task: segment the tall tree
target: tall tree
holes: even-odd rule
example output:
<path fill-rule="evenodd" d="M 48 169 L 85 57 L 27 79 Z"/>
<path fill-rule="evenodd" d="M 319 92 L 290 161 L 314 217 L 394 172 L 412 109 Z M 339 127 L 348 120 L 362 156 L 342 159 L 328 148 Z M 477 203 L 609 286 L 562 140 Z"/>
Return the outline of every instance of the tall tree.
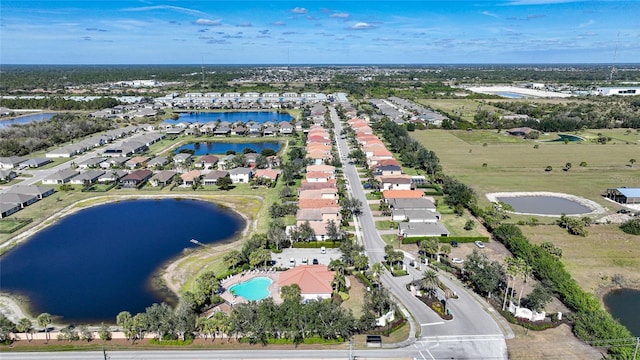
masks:
<path fill-rule="evenodd" d="M 438 275 L 434 270 L 428 269 L 423 272 L 423 276 L 419 282 L 419 287 L 424 290 L 429 294 L 429 297 L 432 297 L 436 292 L 439 286 L 439 282 Z"/>
<path fill-rule="evenodd" d="M 41 313 L 37 318 L 36 320 L 38 324 L 38 326 L 44 329 L 45 333 L 45 338 L 47 342 L 49 339 L 49 325 L 51 324 L 52 320 L 51 315 L 48 313 Z"/>
<path fill-rule="evenodd" d="M 31 341 L 30 337 L 29 339 L 29 334 L 32 333 L 32 327 L 33 325 L 30 319 L 26 318 L 22 318 L 17 322 L 16 327 L 17 331 L 25 334 L 25 338 L 29 341 Z"/>

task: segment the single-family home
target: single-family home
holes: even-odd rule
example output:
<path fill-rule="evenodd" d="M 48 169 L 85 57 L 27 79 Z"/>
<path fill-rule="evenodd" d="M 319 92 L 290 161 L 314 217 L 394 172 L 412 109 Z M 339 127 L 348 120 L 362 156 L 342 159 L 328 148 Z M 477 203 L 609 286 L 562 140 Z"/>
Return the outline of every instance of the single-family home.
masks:
<path fill-rule="evenodd" d="M 79 173 L 75 170 L 70 168 L 66 168 L 58 171 L 50 175 L 42 180 L 43 184 L 51 185 L 62 184 L 69 182 L 69 180 Z"/>
<path fill-rule="evenodd" d="M 78 165 L 78 169 L 82 169 L 82 170 L 90 168 L 94 168 L 99 167 L 101 163 L 105 161 L 105 158 L 99 157 L 95 157 L 88 159 L 77 164 Z"/>
<path fill-rule="evenodd" d="M 0 170 L 0 182 L 8 182 L 15 178 L 17 174 L 12 170 L 6 169 L 8 170 Z"/>
<path fill-rule="evenodd" d="M 239 183 L 248 183 L 253 175 L 254 171 L 253 169 L 245 167 L 240 167 L 229 170 L 229 174 L 234 184 Z"/>
<path fill-rule="evenodd" d="M 120 179 L 120 185 L 124 188 L 135 188 L 140 186 L 145 183 L 149 179 L 150 179 L 153 174 L 151 170 L 145 169 L 140 169 L 132 172 L 128 174 Z"/>
<path fill-rule="evenodd" d="M 338 203 L 337 200 L 329 199 L 298 199 L 298 208 L 301 209 L 310 208 L 315 209 L 313 208 L 334 207 L 338 207 Z"/>
<path fill-rule="evenodd" d="M 404 198 L 402 199 L 413 198 L 420 198 L 424 197 L 424 191 L 420 190 L 385 190 L 382 192 L 384 201 L 388 201 L 389 199 Z"/>
<path fill-rule="evenodd" d="M 100 177 L 100 176 L 104 175 L 105 171 L 101 170 L 96 170 L 92 169 L 81 173 L 75 176 L 69 180 L 69 184 L 87 185 L 95 183 Z"/>
<path fill-rule="evenodd" d="M 153 176 L 149 181 L 151 185 L 155 187 L 162 186 L 162 187 L 166 186 L 171 183 L 172 180 L 177 173 L 175 171 L 169 170 L 162 170 L 164 171 L 160 171 Z"/>
<path fill-rule="evenodd" d="M 377 166 L 373 172 L 374 176 L 388 176 L 401 175 L 402 173 L 402 169 L 400 166 L 396 165 L 386 165 L 382 166 Z"/>
<path fill-rule="evenodd" d="M 338 200 L 338 192 L 336 188 L 321 188 L 323 189 L 303 190 L 299 190 L 298 194 L 300 199 L 331 199 Z"/>
<path fill-rule="evenodd" d="M 56 190 L 54 188 L 46 186 L 30 185 L 16 185 L 8 189 L 6 193 L 26 194 L 35 196 L 39 199 L 42 199 L 53 194 Z"/>
<path fill-rule="evenodd" d="M 412 190 L 413 184 L 410 176 L 382 176 L 376 179 L 380 182 L 380 190 Z"/>
<path fill-rule="evenodd" d="M 148 159 L 149 158 L 141 156 L 138 156 L 130 158 L 125 164 L 127 168 L 134 170 L 133 169 L 143 166 L 144 164 Z"/>
<path fill-rule="evenodd" d="M 275 182 L 279 176 L 280 172 L 279 170 L 267 169 L 256 169 L 254 177 L 257 178 L 262 178 Z"/>
<path fill-rule="evenodd" d="M 449 232 L 443 224 L 438 222 L 399 222 L 398 235 L 405 237 L 421 237 L 425 236 L 440 237 L 444 237 L 449 236 Z"/>
<path fill-rule="evenodd" d="M 164 156 L 156 156 L 147 162 L 147 167 L 152 168 L 156 168 L 156 169 L 168 164 L 169 162 L 168 158 Z"/>
<path fill-rule="evenodd" d="M 47 158 L 33 158 L 25 161 L 20 164 L 21 167 L 25 167 L 36 168 L 46 165 L 52 162 L 52 160 Z"/>
<path fill-rule="evenodd" d="M 286 121 L 282 121 L 278 123 L 279 131 L 280 134 L 285 135 L 290 135 L 294 132 L 294 128 L 291 123 L 290 123 Z"/>
<path fill-rule="evenodd" d="M 5 218 L 19 211 L 21 208 L 20 204 L 14 203 L 6 203 L 1 201 L 3 200 L 0 200 L 0 219 Z"/>
<path fill-rule="evenodd" d="M 10 169 L 17 168 L 19 165 L 21 163 L 28 160 L 27 158 L 19 156 L 13 156 L 9 157 L 0 157 L 0 169 Z"/>
<path fill-rule="evenodd" d="M 118 182 L 120 179 L 128 174 L 128 172 L 124 170 L 107 170 L 103 175 L 98 178 L 98 182 L 100 183 L 109 184 Z"/>
<path fill-rule="evenodd" d="M 31 194 L 17 193 L 5 193 L 0 195 L 0 201 L 4 203 L 14 204 L 18 204 L 21 209 L 38 201 L 39 200 L 37 196 Z"/>
<path fill-rule="evenodd" d="M 182 186 L 193 186 L 193 185 L 198 183 L 200 179 L 201 175 L 200 171 L 198 170 L 193 170 L 186 173 L 180 175 L 181 185 Z"/>
<path fill-rule="evenodd" d="M 175 164 L 186 164 L 190 163 L 191 159 L 192 159 L 192 155 L 188 153 L 179 153 L 175 155 L 174 154 L 173 160 Z"/>
<path fill-rule="evenodd" d="M 335 174 L 331 173 L 323 172 L 314 171 L 316 172 L 310 172 L 306 173 L 306 180 L 309 182 L 327 182 L 331 179 L 335 179 Z"/>
<path fill-rule="evenodd" d="M 212 155 L 205 155 L 200 158 L 196 161 L 195 165 L 204 169 L 211 169 L 215 167 L 219 160 L 220 159 L 216 156 Z"/>
<path fill-rule="evenodd" d="M 203 180 L 203 185 L 208 186 L 213 186 L 217 185 L 217 183 L 218 179 L 229 175 L 229 171 L 219 170 L 214 170 L 204 175 Z"/>

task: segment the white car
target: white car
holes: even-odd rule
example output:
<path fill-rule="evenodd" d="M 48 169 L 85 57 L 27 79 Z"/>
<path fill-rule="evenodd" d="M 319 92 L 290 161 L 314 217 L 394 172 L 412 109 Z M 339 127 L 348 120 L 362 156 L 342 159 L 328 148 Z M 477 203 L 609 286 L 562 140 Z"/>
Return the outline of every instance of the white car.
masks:
<path fill-rule="evenodd" d="M 474 242 L 477 247 L 483 249 L 481 248 L 485 248 L 485 244 L 481 241 L 476 241 Z"/>
<path fill-rule="evenodd" d="M 464 261 L 464 259 L 460 258 L 452 258 L 451 262 L 454 264 L 462 264 Z"/>

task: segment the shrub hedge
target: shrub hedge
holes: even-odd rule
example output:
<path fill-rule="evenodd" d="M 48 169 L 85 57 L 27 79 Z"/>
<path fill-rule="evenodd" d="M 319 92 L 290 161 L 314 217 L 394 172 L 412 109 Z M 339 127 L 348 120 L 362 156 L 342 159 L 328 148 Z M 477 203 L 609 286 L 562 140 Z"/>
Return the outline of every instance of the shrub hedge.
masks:
<path fill-rule="evenodd" d="M 297 242 L 293 243 L 293 248 L 319 248 L 323 247 L 330 248 L 339 248 L 341 243 L 340 242 L 324 241 L 313 241 L 311 242 Z"/>
<path fill-rule="evenodd" d="M 616 321 L 607 311 L 603 309 L 598 299 L 583 290 L 565 269 L 561 261 L 537 245 L 532 245 L 517 226 L 510 224 L 497 226 L 493 233 L 496 238 L 504 244 L 514 256 L 524 259 L 531 266 L 537 278 L 544 282 L 549 282 L 563 303 L 575 311 L 576 319 L 573 330 L 577 337 L 584 341 L 593 341 L 615 339 L 632 338 L 630 331 Z M 631 357 L 633 347 L 610 347 L 609 352 L 614 358 L 627 359 Z"/>
<path fill-rule="evenodd" d="M 459 243 L 472 243 L 476 241 L 488 242 L 490 237 L 446 237 L 440 236 L 442 237 L 415 237 L 403 238 L 402 243 L 405 244 L 414 244 L 418 243 L 423 240 L 427 240 L 435 238 L 439 243 L 451 243 L 452 241 L 456 241 Z"/>

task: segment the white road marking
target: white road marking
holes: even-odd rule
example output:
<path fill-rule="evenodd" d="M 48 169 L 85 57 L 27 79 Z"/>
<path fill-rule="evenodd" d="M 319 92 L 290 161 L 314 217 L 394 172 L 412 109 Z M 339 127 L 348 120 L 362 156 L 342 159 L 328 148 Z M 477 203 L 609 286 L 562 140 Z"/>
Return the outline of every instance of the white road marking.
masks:
<path fill-rule="evenodd" d="M 444 322 L 433 322 L 435 323 L 430 323 L 420 324 L 420 326 L 428 326 L 437 325 L 444 324 Z"/>

